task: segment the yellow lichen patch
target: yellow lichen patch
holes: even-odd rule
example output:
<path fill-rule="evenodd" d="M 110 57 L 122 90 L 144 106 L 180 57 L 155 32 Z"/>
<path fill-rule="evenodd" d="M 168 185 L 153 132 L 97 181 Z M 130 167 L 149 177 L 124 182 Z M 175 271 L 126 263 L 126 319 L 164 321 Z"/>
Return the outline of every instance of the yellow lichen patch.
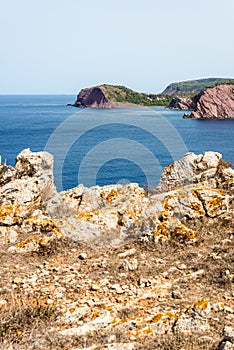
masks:
<path fill-rule="evenodd" d="M 113 189 L 107 194 L 103 191 L 101 193 L 101 197 L 107 201 L 108 203 L 112 202 L 114 198 L 115 198 L 119 195 L 117 191 Z"/>
<path fill-rule="evenodd" d="M 0 207 L 0 221 L 4 221 L 8 216 L 13 218 L 14 223 L 17 223 L 19 219 L 17 216 L 18 215 L 23 212 L 22 211 L 20 208 L 20 205 L 16 205 L 9 204 L 1 206 Z"/>
<path fill-rule="evenodd" d="M 191 229 L 190 229 L 183 224 L 180 224 L 176 226 L 173 230 L 173 234 L 176 236 L 180 236 L 184 238 L 191 239 L 195 239 L 195 232 Z"/>
<path fill-rule="evenodd" d="M 162 222 L 162 224 L 158 223 L 157 223 L 155 227 L 154 236 L 154 238 L 158 237 L 160 235 L 167 237 L 169 236 L 169 233 L 166 227 Z"/>
<path fill-rule="evenodd" d="M 106 310 L 111 311 L 113 310 L 114 305 L 107 305 L 106 308 Z"/>
<path fill-rule="evenodd" d="M 146 323 L 149 324 L 156 323 L 160 321 L 162 321 L 164 323 L 168 322 L 169 320 L 173 319 L 175 320 L 179 318 L 173 313 L 171 312 L 165 312 L 164 314 L 160 313 L 156 315 L 150 320 Z"/>
<path fill-rule="evenodd" d="M 169 202 L 173 197 L 171 196 L 169 196 L 165 198 L 164 201 L 163 206 L 165 210 L 165 211 L 169 211 L 173 210 L 172 204 L 171 206 L 169 203 Z"/>
<path fill-rule="evenodd" d="M 179 318 L 174 314 L 171 312 L 165 312 L 162 317 L 163 322 L 167 322 L 168 320 L 175 319 L 175 320 Z"/>
<path fill-rule="evenodd" d="M 208 206 L 209 206 L 209 210 L 212 215 L 215 214 L 216 211 L 220 209 L 221 209 L 223 200 L 223 198 L 216 196 L 212 196 L 206 201 Z"/>
<path fill-rule="evenodd" d="M 119 324 L 119 321 L 115 316 L 111 322 L 112 325 L 116 325 Z"/>
<path fill-rule="evenodd" d="M 161 313 L 160 313 L 156 315 L 149 321 L 147 322 L 149 323 L 155 323 L 159 322 L 162 318 L 163 314 Z"/>
<path fill-rule="evenodd" d="M 17 333 L 17 335 L 18 337 L 22 337 L 23 332 L 18 330 Z"/>
<path fill-rule="evenodd" d="M 53 232 L 56 236 L 60 237 L 62 236 L 62 232 L 61 231 L 56 225 L 54 221 L 50 219 L 44 219 L 37 216 L 36 216 L 25 221 L 26 224 L 31 224 L 33 229 L 35 230 L 38 228 L 39 228 L 41 232 Z"/>
<path fill-rule="evenodd" d="M 99 311 L 95 311 L 92 316 L 93 319 L 95 319 L 99 317 L 100 317 L 100 312 Z"/>
<path fill-rule="evenodd" d="M 205 299 L 201 299 L 203 300 L 200 300 L 194 303 L 192 307 L 190 308 L 197 310 L 195 309 L 199 309 L 203 310 L 207 309 L 209 305 L 209 301 Z"/>
<path fill-rule="evenodd" d="M 129 216 L 129 219 L 135 219 L 135 221 L 137 217 L 136 216 L 136 212 L 128 210 L 127 211 L 126 209 L 125 214 Z"/>
<path fill-rule="evenodd" d="M 197 202 L 191 202 L 190 205 L 191 209 L 192 209 L 198 214 L 203 214 L 204 216 L 205 212 L 201 204 Z"/>
<path fill-rule="evenodd" d="M 164 168 L 165 175 L 168 176 L 170 175 L 170 172 L 173 167 L 173 163 L 170 164 L 165 167 Z"/>
<path fill-rule="evenodd" d="M 71 313 L 75 313 L 74 312 L 76 309 L 76 307 L 73 307 L 69 309 L 70 314 Z"/>
<path fill-rule="evenodd" d="M 94 216 L 98 216 L 99 215 L 99 211 L 98 210 L 94 210 L 87 213 L 84 213 L 80 214 L 77 216 L 75 217 L 78 219 L 84 220 L 86 221 L 90 221 Z"/>
<path fill-rule="evenodd" d="M 143 333 L 147 335 L 154 333 L 152 332 L 154 331 L 150 328 L 147 328 L 143 330 Z"/>
<path fill-rule="evenodd" d="M 142 331 L 141 330 L 134 332 L 130 331 L 126 333 L 128 335 L 126 336 L 130 336 L 139 337 L 137 336 L 142 335 Z"/>
<path fill-rule="evenodd" d="M 47 240 L 43 238 L 44 239 L 40 239 L 35 237 L 31 237 L 27 238 L 25 241 L 19 242 L 21 243 L 16 244 L 16 247 L 21 248 L 25 248 L 25 246 L 31 243 L 33 243 L 37 245 L 41 244 L 43 245 L 47 243 Z"/>

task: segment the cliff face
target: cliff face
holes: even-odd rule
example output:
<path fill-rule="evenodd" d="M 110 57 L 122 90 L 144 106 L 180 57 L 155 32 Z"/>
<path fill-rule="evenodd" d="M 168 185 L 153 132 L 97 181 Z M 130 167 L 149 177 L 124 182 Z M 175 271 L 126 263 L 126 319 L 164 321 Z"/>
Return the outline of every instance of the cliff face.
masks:
<path fill-rule="evenodd" d="M 172 99 L 167 107 L 167 108 L 171 109 L 182 110 L 193 110 L 195 107 L 195 103 L 192 98 L 186 98 L 174 97 Z"/>
<path fill-rule="evenodd" d="M 187 348 L 189 339 L 189 346 L 194 349 L 207 348 L 224 349 L 225 343 L 234 344 L 234 302 L 231 296 L 234 278 L 233 273 L 234 171 L 223 161 L 220 153 L 208 152 L 198 155 L 187 153 L 183 158 L 164 168 L 159 185 L 152 191 L 148 192 L 134 183 L 123 186 L 119 184 L 100 187 L 85 188 L 82 184 L 70 190 L 57 193 L 53 183 L 53 157 L 47 152 L 32 153 L 28 148 L 19 154 L 14 168 L 0 164 L 0 297 L 1 340 L 4 344 L 4 349 L 11 349 L 14 343 L 18 349 L 92 348 L 124 349 L 128 350 L 141 349 L 174 349 Z"/>
<path fill-rule="evenodd" d="M 206 119 L 230 119 L 234 118 L 234 85 L 225 84 L 227 85 L 218 85 L 212 88 L 208 88 L 201 92 L 198 96 L 194 111 L 189 115 L 185 114 L 184 116 L 185 118 Z"/>
<path fill-rule="evenodd" d="M 82 89 L 79 93 L 77 97 L 77 99 L 74 105 L 76 107 L 82 107 L 101 108 L 110 108 L 114 107 L 114 104 L 110 101 L 109 101 L 107 97 L 103 91 L 100 87 L 94 87 L 90 88 Z"/>

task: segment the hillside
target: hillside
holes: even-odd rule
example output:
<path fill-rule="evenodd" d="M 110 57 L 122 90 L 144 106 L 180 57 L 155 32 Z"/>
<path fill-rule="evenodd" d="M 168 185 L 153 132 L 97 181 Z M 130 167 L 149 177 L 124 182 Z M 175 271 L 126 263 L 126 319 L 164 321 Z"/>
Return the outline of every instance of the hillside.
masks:
<path fill-rule="evenodd" d="M 164 95 L 173 95 L 190 94 L 194 94 L 198 93 L 205 88 L 209 87 L 213 87 L 217 84 L 229 83 L 233 83 L 234 81 L 233 79 L 221 78 L 208 78 L 206 79 L 190 80 L 181 82 L 177 82 L 169 84 L 167 87 L 162 93 Z"/>
<path fill-rule="evenodd" d="M 106 108 L 115 108 L 128 106 L 132 105 L 145 106 L 167 106 L 170 101 L 171 97 L 166 95 L 158 94 L 150 94 L 140 93 L 132 90 L 124 86 L 103 84 L 98 86 L 82 89 L 79 93 L 76 101 L 74 105 L 76 107 Z"/>
<path fill-rule="evenodd" d="M 162 94 L 152 94 L 140 93 L 121 85 L 109 85 L 105 84 L 99 86 L 105 93 L 111 101 L 119 103 L 131 103 L 145 106 L 162 105 L 167 105 L 171 98 Z"/>

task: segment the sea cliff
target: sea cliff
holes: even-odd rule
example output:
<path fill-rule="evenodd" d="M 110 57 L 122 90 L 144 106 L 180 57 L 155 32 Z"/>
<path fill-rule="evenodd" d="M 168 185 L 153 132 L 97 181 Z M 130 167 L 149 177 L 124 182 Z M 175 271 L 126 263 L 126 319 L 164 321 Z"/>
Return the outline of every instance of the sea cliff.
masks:
<path fill-rule="evenodd" d="M 234 84 L 222 84 L 216 86 L 212 88 L 208 88 L 204 90 L 196 96 L 196 101 L 194 111 L 189 115 L 185 115 L 186 118 L 203 119 L 234 119 Z"/>

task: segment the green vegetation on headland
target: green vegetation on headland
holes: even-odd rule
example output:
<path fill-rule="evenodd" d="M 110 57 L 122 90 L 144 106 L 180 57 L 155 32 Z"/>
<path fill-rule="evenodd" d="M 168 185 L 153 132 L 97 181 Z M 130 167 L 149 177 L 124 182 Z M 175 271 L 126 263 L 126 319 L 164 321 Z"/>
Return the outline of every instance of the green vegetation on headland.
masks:
<path fill-rule="evenodd" d="M 234 79 L 220 78 L 208 78 L 206 79 L 202 79 L 192 80 L 175 83 L 170 84 L 162 93 L 158 94 L 152 94 L 140 93 L 132 90 L 124 86 L 118 85 L 114 85 L 104 84 L 99 86 L 108 98 L 111 101 L 119 103 L 131 103 L 139 105 L 148 106 L 168 106 L 172 98 L 177 96 L 185 98 L 190 98 L 197 94 L 204 89 L 216 86 L 218 84 L 234 84 Z"/>
<path fill-rule="evenodd" d="M 137 92 L 131 89 L 121 85 L 116 85 L 104 84 L 88 88 L 82 89 L 79 93 L 76 101 L 73 105 L 76 107 L 107 108 L 129 106 L 133 105 L 140 106 L 163 106 L 178 109 L 193 109 L 194 105 L 194 100 L 202 90 L 222 84 L 234 84 L 234 79 L 214 78 L 204 79 L 192 80 L 170 84 L 163 92 L 158 94 L 150 93 L 151 94 Z"/>
<path fill-rule="evenodd" d="M 193 95 L 198 93 L 205 88 L 212 87 L 213 87 L 218 84 L 234 84 L 234 79 L 220 78 L 209 78 L 205 79 L 191 80 L 186 81 L 173 83 L 167 86 L 167 87 L 162 93 L 162 94 L 171 95 Z"/>
<path fill-rule="evenodd" d="M 149 94 L 136 92 L 124 86 L 118 85 L 112 85 L 104 84 L 99 86 L 98 86 L 105 94 L 110 101 L 118 103 L 127 103 L 140 105 L 147 106 L 167 106 L 171 99 L 171 96 L 160 94 Z"/>

